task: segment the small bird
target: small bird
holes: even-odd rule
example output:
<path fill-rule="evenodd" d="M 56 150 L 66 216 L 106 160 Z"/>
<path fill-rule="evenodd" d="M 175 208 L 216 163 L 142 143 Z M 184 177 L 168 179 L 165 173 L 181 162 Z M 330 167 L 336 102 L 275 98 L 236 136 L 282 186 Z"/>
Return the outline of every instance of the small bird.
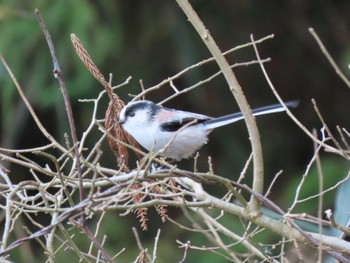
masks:
<path fill-rule="evenodd" d="M 200 114 L 163 107 L 147 100 L 143 100 L 129 103 L 120 111 L 119 122 L 125 131 L 131 135 L 139 144 L 149 151 L 156 153 L 160 156 L 171 158 L 177 161 L 186 158 L 190 157 L 208 141 L 208 136 L 213 129 L 233 123 L 244 118 L 241 112 L 231 114 L 215 118 Z M 254 109 L 252 112 L 254 116 L 286 111 L 285 108 L 279 104 Z M 296 107 L 298 104 L 297 100 L 285 103 L 286 107 Z"/>

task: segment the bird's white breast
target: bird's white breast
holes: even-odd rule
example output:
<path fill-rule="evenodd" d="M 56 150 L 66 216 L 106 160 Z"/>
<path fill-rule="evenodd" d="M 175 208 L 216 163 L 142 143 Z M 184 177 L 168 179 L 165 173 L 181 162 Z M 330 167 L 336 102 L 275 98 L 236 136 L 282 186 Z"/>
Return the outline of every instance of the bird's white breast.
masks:
<path fill-rule="evenodd" d="M 181 130 L 173 132 L 162 131 L 159 126 L 147 126 L 140 122 L 127 123 L 122 127 L 130 134 L 131 134 L 138 143 L 150 152 L 157 153 L 161 156 L 177 159 L 187 158 L 191 156 L 202 146 L 207 142 L 207 131 L 205 130 L 203 125 L 194 125 L 186 127 Z"/>

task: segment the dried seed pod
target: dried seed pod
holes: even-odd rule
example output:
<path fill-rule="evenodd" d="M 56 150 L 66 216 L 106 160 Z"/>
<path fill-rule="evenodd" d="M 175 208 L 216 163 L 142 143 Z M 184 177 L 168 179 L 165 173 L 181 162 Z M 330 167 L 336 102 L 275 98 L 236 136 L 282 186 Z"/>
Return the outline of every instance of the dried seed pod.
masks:
<path fill-rule="evenodd" d="M 77 54 L 84 64 L 89 71 L 105 88 L 110 100 L 108 108 L 106 112 L 105 123 L 106 128 L 109 133 L 108 140 L 109 146 L 114 153 L 117 159 L 117 165 L 124 171 L 129 171 L 128 164 L 128 151 L 126 147 L 117 141 L 127 142 L 135 148 L 139 148 L 139 146 L 135 140 L 129 135 L 125 133 L 120 124 L 118 124 L 119 116 L 120 112 L 125 105 L 125 103 L 120 99 L 118 95 L 114 93 L 111 87 L 95 64 L 79 39 L 74 35 L 76 34 L 71 34 L 71 40 L 75 49 Z"/>

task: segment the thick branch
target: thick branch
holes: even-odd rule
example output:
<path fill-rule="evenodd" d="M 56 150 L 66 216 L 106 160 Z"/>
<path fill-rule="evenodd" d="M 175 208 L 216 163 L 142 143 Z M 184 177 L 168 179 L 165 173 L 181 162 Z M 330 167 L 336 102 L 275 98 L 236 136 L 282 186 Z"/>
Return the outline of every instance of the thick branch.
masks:
<path fill-rule="evenodd" d="M 264 177 L 263 162 L 262 149 L 259 132 L 255 120 L 252 115 L 250 107 L 239 83 L 229 64 L 207 29 L 205 27 L 201 20 L 190 4 L 187 0 L 177 0 L 177 2 L 192 24 L 215 59 L 223 74 L 229 86 L 231 91 L 235 98 L 239 107 L 243 114 L 248 131 L 251 143 L 253 155 L 253 165 L 254 169 L 253 182 L 253 189 L 255 192 L 262 193 L 263 191 Z M 250 210 L 256 214 L 260 213 L 260 204 L 252 195 Z"/>

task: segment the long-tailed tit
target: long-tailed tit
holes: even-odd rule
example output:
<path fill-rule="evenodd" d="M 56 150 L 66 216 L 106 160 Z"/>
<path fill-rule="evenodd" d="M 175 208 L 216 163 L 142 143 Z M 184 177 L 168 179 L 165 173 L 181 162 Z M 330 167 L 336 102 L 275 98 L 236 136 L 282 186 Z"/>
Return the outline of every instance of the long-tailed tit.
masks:
<path fill-rule="evenodd" d="M 120 114 L 119 121 L 125 131 L 131 135 L 138 143 L 146 149 L 162 156 L 178 160 L 192 156 L 197 150 L 207 143 L 208 139 L 208 134 L 215 128 L 230 124 L 244 118 L 240 112 L 216 118 L 212 118 L 205 115 L 162 107 L 150 101 L 142 100 L 144 101 L 129 102 L 122 110 Z M 252 111 L 254 116 L 286 111 L 282 105 L 277 104 L 258 108 Z M 298 103 L 294 101 L 285 103 L 287 107 L 296 107 Z"/>

